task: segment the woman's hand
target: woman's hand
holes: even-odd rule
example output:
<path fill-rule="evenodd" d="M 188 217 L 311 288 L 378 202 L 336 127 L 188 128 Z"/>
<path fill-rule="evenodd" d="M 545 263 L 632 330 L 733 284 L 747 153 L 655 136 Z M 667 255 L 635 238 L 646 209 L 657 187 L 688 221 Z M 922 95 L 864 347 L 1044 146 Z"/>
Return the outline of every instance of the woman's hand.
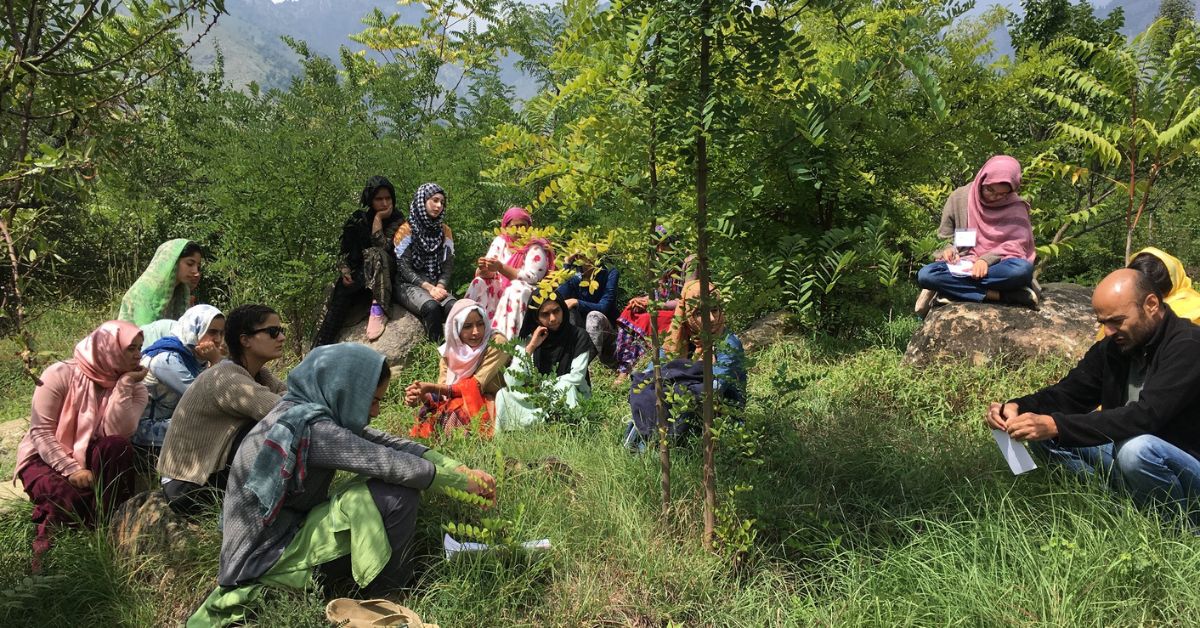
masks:
<path fill-rule="evenodd" d="M 490 502 L 487 507 L 495 506 L 496 496 L 496 484 L 495 480 L 491 475 L 484 471 L 479 469 L 472 469 L 463 464 L 455 470 L 465 475 L 468 480 L 468 493 L 484 498 Z"/>
<path fill-rule="evenodd" d="M 423 387 L 423 383 L 415 381 L 405 388 L 405 404 L 411 407 L 418 406 L 421 400 Z"/>
<path fill-rule="evenodd" d="M 959 260 L 959 254 L 957 248 L 953 246 L 947 246 L 940 254 L 938 258 L 950 264 L 956 264 Z"/>
<path fill-rule="evenodd" d="M 649 296 L 638 296 L 640 297 L 635 297 L 630 300 L 629 305 L 635 312 L 641 311 L 645 311 L 648 305 L 649 300 Z"/>
<path fill-rule="evenodd" d="M 532 354 L 536 349 L 540 347 L 547 337 L 549 333 L 549 329 L 543 326 L 538 326 L 531 336 L 529 341 L 526 346 L 526 352 Z"/>
<path fill-rule="evenodd" d="M 139 383 L 143 381 L 148 374 L 148 368 L 140 364 L 136 369 L 127 372 L 122 375 L 122 379 L 127 379 L 131 383 Z"/>
<path fill-rule="evenodd" d="M 84 490 L 92 487 L 94 483 L 94 474 L 89 470 L 83 469 L 70 474 L 67 479 L 70 485 L 77 489 Z"/>
<path fill-rule="evenodd" d="M 499 272 L 503 264 L 500 260 L 498 260 L 486 257 L 482 257 L 477 260 L 477 267 L 480 271 L 492 274 Z"/>
<path fill-rule="evenodd" d="M 205 336 L 195 347 L 194 354 L 202 361 L 212 365 L 217 363 L 223 356 L 223 344 L 213 340 Z"/>
<path fill-rule="evenodd" d="M 383 221 L 389 219 L 394 209 L 390 208 L 383 212 L 376 211 L 373 219 L 371 231 L 374 234 L 381 232 L 383 228 Z"/>
<path fill-rule="evenodd" d="M 440 302 L 447 298 L 449 294 L 443 286 L 439 285 L 433 285 L 427 291 L 433 300 Z"/>
<path fill-rule="evenodd" d="M 972 269 L 972 278 L 981 279 L 987 277 L 989 266 L 987 262 L 981 259 L 974 261 Z"/>

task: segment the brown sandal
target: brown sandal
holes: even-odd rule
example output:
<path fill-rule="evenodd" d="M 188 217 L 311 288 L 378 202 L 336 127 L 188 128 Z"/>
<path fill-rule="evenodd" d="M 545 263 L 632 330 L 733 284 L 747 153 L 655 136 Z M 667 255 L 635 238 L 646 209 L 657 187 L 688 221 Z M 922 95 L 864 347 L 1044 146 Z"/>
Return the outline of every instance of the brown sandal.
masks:
<path fill-rule="evenodd" d="M 436 624 L 426 623 L 412 610 L 385 599 L 359 600 L 348 598 L 337 598 L 329 602 L 326 607 L 326 615 L 328 620 L 341 628 L 405 627 L 412 628 L 438 628 Z"/>

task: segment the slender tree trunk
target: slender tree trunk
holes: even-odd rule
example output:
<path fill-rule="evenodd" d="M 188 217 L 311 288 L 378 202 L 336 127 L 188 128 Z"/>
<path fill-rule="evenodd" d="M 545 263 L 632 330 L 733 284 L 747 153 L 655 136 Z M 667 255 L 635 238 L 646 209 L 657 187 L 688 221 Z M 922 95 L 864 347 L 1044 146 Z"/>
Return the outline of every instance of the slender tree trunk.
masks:
<path fill-rule="evenodd" d="M 671 496 L 670 473 L 671 469 L 670 446 L 667 437 L 668 423 L 664 400 L 659 352 L 662 344 L 658 323 L 657 308 L 652 294 L 647 309 L 651 333 L 651 360 L 656 402 L 656 418 L 659 450 L 661 507 L 662 516 L 666 518 L 669 512 Z M 657 286 L 659 274 L 656 237 L 658 200 L 657 137 L 656 112 L 651 111 L 650 132 L 648 151 L 648 166 L 650 181 L 649 201 L 651 218 L 649 231 L 648 266 L 648 277 L 652 290 Z M 648 84 L 655 80 L 657 65 L 657 50 L 660 40 L 657 35 L 653 44 L 654 48 L 648 69 Z"/>
<path fill-rule="evenodd" d="M 1131 120 L 1130 129 L 1129 176 L 1128 203 L 1126 217 L 1127 234 L 1124 259 L 1126 264 L 1129 262 L 1131 254 L 1133 234 L 1136 224 L 1134 216 L 1135 207 L 1137 162 L 1139 157 L 1136 129 L 1138 122 L 1137 86 L 1136 81 L 1131 91 Z"/>
<path fill-rule="evenodd" d="M 24 189 L 24 179 L 19 175 L 11 184 L 8 194 L 10 203 L 3 217 L 0 217 L 0 229 L 11 266 L 11 291 L 14 331 L 21 339 L 23 347 L 21 357 L 25 372 L 37 386 L 43 385 L 35 371 L 36 364 L 34 340 L 26 325 L 25 297 L 21 285 L 23 279 L 20 264 L 20 253 L 12 234 Z M 28 80 L 28 90 L 22 103 L 21 124 L 14 160 L 23 160 L 28 154 L 31 142 L 30 137 L 33 125 L 33 106 L 38 78 L 37 74 L 31 73 Z M 39 47 L 42 24 L 36 4 L 30 6 L 28 38 L 21 47 L 23 57 L 36 55 Z"/>
<path fill-rule="evenodd" d="M 24 299 L 21 287 L 21 278 L 19 262 L 14 241 L 11 235 L 8 220 L 0 216 L 0 233 L 3 237 L 7 250 L 11 267 L 11 273 L 12 287 L 10 293 L 13 299 L 14 324 L 16 333 L 20 336 L 24 349 L 21 354 L 25 372 L 38 387 L 43 384 L 37 376 L 34 370 L 35 362 L 34 340 L 25 323 L 25 314 Z"/>
<path fill-rule="evenodd" d="M 708 174 L 707 145 L 707 130 L 704 123 L 704 114 L 711 92 L 710 60 L 711 44 L 708 28 L 710 20 L 710 0 L 701 0 L 699 9 L 701 38 L 699 65 L 699 90 L 697 106 L 696 171 L 696 190 L 697 202 L 696 223 L 698 235 L 697 254 L 698 275 L 700 283 L 700 311 L 703 330 L 699 333 L 704 374 L 702 407 L 703 427 L 703 455 L 704 521 L 703 544 L 708 550 L 714 547 L 717 502 L 714 451 L 715 446 L 713 432 L 714 413 L 713 392 L 713 339 L 708 331 L 711 327 L 711 294 L 708 261 L 709 233 L 707 227 Z"/>

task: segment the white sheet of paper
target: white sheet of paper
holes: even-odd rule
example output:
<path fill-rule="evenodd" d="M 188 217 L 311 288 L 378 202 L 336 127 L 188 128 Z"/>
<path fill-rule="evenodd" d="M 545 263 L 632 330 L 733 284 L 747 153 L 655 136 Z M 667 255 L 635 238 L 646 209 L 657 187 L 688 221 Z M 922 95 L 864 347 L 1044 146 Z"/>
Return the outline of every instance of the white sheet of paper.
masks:
<path fill-rule="evenodd" d="M 958 276 L 969 276 L 971 275 L 974 262 L 970 260 L 964 260 L 960 259 L 958 262 L 951 264 L 947 264 L 949 272 L 953 275 Z"/>
<path fill-rule="evenodd" d="M 992 429 L 992 434 L 1000 450 L 1014 475 L 1019 475 L 1037 468 L 1036 464 L 1024 444 L 1013 440 L 1004 430 Z"/>
<path fill-rule="evenodd" d="M 459 542 L 446 532 L 443 539 L 443 547 L 446 560 L 450 560 L 455 555 L 462 552 L 486 552 L 492 550 L 487 544 L 471 542 Z M 521 546 L 527 550 L 547 550 L 551 548 L 551 541 L 547 538 L 522 543 Z"/>
<path fill-rule="evenodd" d="M 955 230 L 953 245 L 958 248 L 970 248 L 976 246 L 977 238 L 977 232 L 973 229 L 968 229 L 964 230 Z"/>

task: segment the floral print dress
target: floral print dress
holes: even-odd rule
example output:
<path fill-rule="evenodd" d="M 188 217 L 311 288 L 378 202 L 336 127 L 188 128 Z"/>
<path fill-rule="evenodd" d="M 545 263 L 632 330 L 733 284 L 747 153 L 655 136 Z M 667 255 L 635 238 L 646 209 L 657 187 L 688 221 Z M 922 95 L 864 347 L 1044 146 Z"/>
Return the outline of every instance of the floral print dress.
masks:
<path fill-rule="evenodd" d="M 535 285 L 543 279 L 549 270 L 549 255 L 541 245 L 532 244 L 526 254 L 525 261 L 516 278 L 510 282 L 499 273 L 490 278 L 475 277 L 467 290 L 466 297 L 480 304 L 491 320 L 493 329 L 510 340 L 516 338 L 520 330 Z M 508 262 L 515 254 L 504 237 L 496 236 L 485 257 Z"/>

